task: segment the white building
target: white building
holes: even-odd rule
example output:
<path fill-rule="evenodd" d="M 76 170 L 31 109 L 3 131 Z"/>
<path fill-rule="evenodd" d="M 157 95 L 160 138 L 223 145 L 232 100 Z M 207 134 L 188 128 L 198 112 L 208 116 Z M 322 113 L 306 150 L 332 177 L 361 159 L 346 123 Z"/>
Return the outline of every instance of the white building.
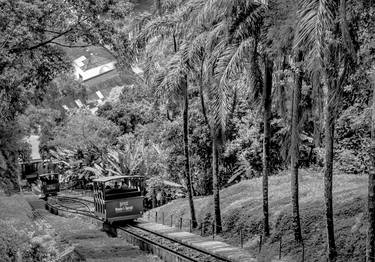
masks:
<path fill-rule="evenodd" d="M 94 111 L 108 99 L 113 100 L 114 93 L 119 96 L 118 91 L 122 89 L 125 85 L 132 85 L 131 74 L 142 75 L 144 71 L 136 65 L 132 66 L 125 75 L 129 75 L 129 79 L 124 79 L 124 77 L 120 77 L 116 67 L 117 60 L 104 48 L 95 46 L 91 46 L 86 48 L 78 48 L 66 50 L 69 56 L 73 61 L 74 73 L 74 77 L 82 82 L 82 84 L 86 87 L 87 99 L 86 101 L 81 101 L 77 99 L 68 104 L 66 102 L 62 107 L 67 111 L 72 107 L 82 107 L 87 106 Z"/>
<path fill-rule="evenodd" d="M 81 79 L 79 80 L 85 81 L 87 80 L 105 73 L 116 69 L 115 64 L 116 66 L 116 61 L 110 61 L 106 63 L 100 64 L 93 67 L 88 67 L 90 66 L 89 61 L 89 59 L 84 56 L 81 56 L 73 61 L 73 65 L 75 70 L 74 74 L 75 74 L 76 79 Z"/>

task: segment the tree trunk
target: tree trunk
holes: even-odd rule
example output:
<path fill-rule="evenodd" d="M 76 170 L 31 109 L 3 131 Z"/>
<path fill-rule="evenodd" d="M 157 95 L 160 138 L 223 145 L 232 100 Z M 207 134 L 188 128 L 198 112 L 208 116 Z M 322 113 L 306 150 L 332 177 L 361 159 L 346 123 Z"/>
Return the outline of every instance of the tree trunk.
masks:
<path fill-rule="evenodd" d="M 333 154 L 334 132 L 334 124 L 335 120 L 334 113 L 334 101 L 336 80 L 334 80 L 331 78 L 328 84 L 328 91 L 326 111 L 325 128 L 325 141 L 326 147 L 324 180 L 324 192 L 326 212 L 327 241 L 328 243 L 328 257 L 329 261 L 335 261 L 336 255 L 337 255 L 336 250 L 334 232 L 333 210 L 332 195 L 333 161 Z"/>
<path fill-rule="evenodd" d="M 263 88 L 262 87 L 262 73 L 259 65 L 258 58 L 258 39 L 259 38 L 255 37 L 253 43 L 253 47 L 250 54 L 251 59 L 250 60 L 250 66 L 249 71 L 251 78 L 250 76 L 251 81 L 252 91 L 249 95 L 250 97 L 250 102 L 256 101 L 260 96 Z"/>
<path fill-rule="evenodd" d="M 270 127 L 271 113 L 271 109 L 272 97 L 271 99 L 272 83 L 273 63 L 267 56 L 264 61 L 265 65 L 265 73 L 263 89 L 263 121 L 264 127 L 263 150 L 263 213 L 264 217 L 263 226 L 263 233 L 266 238 L 270 235 L 269 220 L 268 194 L 268 178 L 270 171 L 270 144 L 271 132 Z"/>
<path fill-rule="evenodd" d="M 218 139 L 215 130 L 211 131 L 212 135 L 212 165 L 213 181 L 213 185 L 214 207 L 214 213 L 216 229 L 216 233 L 221 233 L 222 231 L 221 213 L 220 206 L 219 184 L 218 173 L 219 169 L 218 156 Z"/>
<path fill-rule="evenodd" d="M 154 187 L 152 190 L 152 208 L 156 208 L 157 206 L 156 191 Z"/>
<path fill-rule="evenodd" d="M 312 76 L 313 94 L 313 115 L 314 123 L 313 121 L 314 128 L 314 132 L 313 136 L 314 142 L 315 147 L 320 147 L 321 143 L 322 121 L 323 102 L 322 97 L 323 97 L 321 84 L 320 83 L 320 76 L 318 72 L 314 72 Z"/>
<path fill-rule="evenodd" d="M 162 12 L 161 7 L 161 0 L 155 0 L 155 6 L 157 14 L 157 15 L 161 16 Z"/>
<path fill-rule="evenodd" d="M 285 121 L 283 122 L 287 122 L 287 117 L 288 117 L 286 104 L 287 98 L 286 100 L 285 81 L 285 76 L 286 62 L 286 58 L 284 55 L 283 59 L 282 66 L 281 68 L 282 72 L 280 75 L 280 79 L 279 80 L 281 84 L 280 85 L 278 89 L 278 109 L 280 117 Z"/>
<path fill-rule="evenodd" d="M 367 237 L 366 258 L 366 262 L 375 262 L 375 71 L 373 77 L 373 99 L 372 112 L 371 135 L 371 160 L 371 166 L 368 179 L 368 226 Z"/>
<path fill-rule="evenodd" d="M 301 68 L 298 68 L 296 74 L 293 96 L 292 116 L 291 145 L 290 151 L 291 157 L 291 185 L 292 205 L 293 221 L 292 219 L 295 240 L 298 242 L 302 241 L 301 227 L 300 223 L 299 204 L 299 184 L 298 180 L 299 142 L 299 129 L 300 101 L 301 97 L 302 81 L 303 74 Z M 301 61 L 301 54 L 299 54 L 297 63 Z"/>
<path fill-rule="evenodd" d="M 184 143 L 185 165 L 185 171 L 187 182 L 187 187 L 189 202 L 190 211 L 192 223 L 192 227 L 195 228 L 197 227 L 197 223 L 196 218 L 194 204 L 193 199 L 192 182 L 190 170 L 189 159 L 189 153 L 188 132 L 188 91 L 187 76 L 185 76 L 182 81 L 183 81 L 183 97 L 184 101 L 183 120 L 183 135 Z"/>

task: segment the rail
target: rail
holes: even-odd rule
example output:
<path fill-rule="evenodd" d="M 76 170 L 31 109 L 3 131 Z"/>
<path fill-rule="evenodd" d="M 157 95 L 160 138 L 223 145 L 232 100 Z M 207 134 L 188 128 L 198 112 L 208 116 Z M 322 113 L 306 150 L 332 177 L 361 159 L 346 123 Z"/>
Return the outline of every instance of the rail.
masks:
<path fill-rule="evenodd" d="M 182 259 L 184 259 L 184 261 L 201 262 L 201 260 L 193 258 L 181 253 L 181 251 L 177 251 L 172 249 L 173 248 L 168 247 L 150 239 L 139 235 L 126 228 L 122 227 L 117 228 L 131 235 L 136 238 L 141 240 L 149 244 L 154 245 L 167 251 Z"/>
<path fill-rule="evenodd" d="M 233 261 L 225 257 L 215 254 L 209 252 L 209 251 L 187 244 L 183 242 L 169 237 L 159 233 L 146 229 L 136 225 L 127 225 L 128 228 L 134 228 L 148 233 L 167 240 L 171 242 L 178 243 L 178 244 L 187 248 L 211 257 L 215 258 L 215 261 L 222 261 L 227 262 L 231 262 Z M 121 230 L 126 230 L 126 228 L 120 227 L 118 228 Z"/>
<path fill-rule="evenodd" d="M 47 206 L 52 209 L 60 210 L 65 212 L 78 214 L 86 216 L 93 218 L 97 218 L 96 217 L 92 211 L 88 204 L 93 204 L 93 201 L 86 200 L 72 197 L 61 196 L 57 196 L 55 197 L 51 197 L 51 202 L 46 202 L 46 206 Z M 68 205 L 71 204 L 77 204 L 84 208 L 83 210 L 78 207 L 73 207 Z"/>

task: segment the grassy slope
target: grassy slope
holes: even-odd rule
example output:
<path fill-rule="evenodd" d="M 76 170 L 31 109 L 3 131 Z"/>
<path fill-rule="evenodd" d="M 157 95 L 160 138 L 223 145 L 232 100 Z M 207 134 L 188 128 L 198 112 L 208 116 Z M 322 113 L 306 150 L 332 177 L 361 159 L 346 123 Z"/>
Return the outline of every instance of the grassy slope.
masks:
<path fill-rule="evenodd" d="M 366 232 L 365 219 L 367 184 L 366 176 L 334 175 L 334 210 L 336 242 L 339 254 L 339 261 L 364 261 Z M 244 181 L 221 191 L 222 216 L 224 223 L 224 232 L 223 237 L 234 244 L 239 244 L 239 229 L 244 230 L 246 239 L 245 247 L 255 254 L 258 253 L 258 247 L 259 235 L 262 229 L 262 186 L 261 178 Z M 325 248 L 325 231 L 323 193 L 323 180 L 322 175 L 315 172 L 302 170 L 300 174 L 300 203 L 303 234 L 305 245 L 305 261 L 324 261 Z M 290 175 L 284 174 L 279 176 L 270 177 L 269 201 L 270 207 L 272 235 L 263 248 L 259 257 L 261 261 L 269 261 L 278 255 L 279 238 L 280 234 L 283 240 L 282 257 L 288 261 L 300 261 L 301 253 L 301 247 L 295 245 L 291 228 Z M 167 218 L 173 213 L 174 217 L 182 216 L 188 220 L 189 212 L 187 200 L 180 199 L 159 208 L 159 212 L 164 212 Z M 195 205 L 199 221 L 210 220 L 212 212 L 212 197 L 195 199 Z"/>

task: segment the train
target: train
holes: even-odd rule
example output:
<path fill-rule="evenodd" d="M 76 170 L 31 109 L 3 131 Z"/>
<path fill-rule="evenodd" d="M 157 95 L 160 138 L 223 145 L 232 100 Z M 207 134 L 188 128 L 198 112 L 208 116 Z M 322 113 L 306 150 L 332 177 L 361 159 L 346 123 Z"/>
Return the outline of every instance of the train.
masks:
<path fill-rule="evenodd" d="M 132 221 L 142 216 L 146 208 L 145 199 L 146 190 L 145 187 L 145 178 L 142 176 L 114 176 L 97 178 L 92 181 L 94 204 L 94 214 L 103 221 L 111 224 L 121 222 Z M 21 179 L 26 180 L 31 187 L 36 186 L 40 191 L 40 198 L 47 200 L 49 197 L 58 195 L 60 191 L 60 176 L 57 170 L 57 161 L 51 161 L 35 160 L 21 163 Z"/>
<path fill-rule="evenodd" d="M 36 183 L 39 178 L 39 175 L 49 173 L 57 173 L 58 171 L 58 167 L 59 161 L 48 160 L 36 159 L 37 160 L 24 161 L 20 162 L 21 172 L 21 180 L 26 180 L 28 184 Z"/>
<path fill-rule="evenodd" d="M 104 221 L 111 224 L 120 222 L 124 222 L 134 220 L 142 216 L 144 211 L 144 195 L 145 197 L 144 177 L 140 176 L 112 176 L 108 177 L 98 178 L 93 180 L 95 215 Z"/>
<path fill-rule="evenodd" d="M 60 190 L 58 167 L 59 162 L 57 161 L 37 159 L 35 160 L 20 162 L 21 172 L 21 181 L 23 181 L 24 189 L 35 189 L 36 191 L 40 191 L 40 197 L 46 199 L 50 196 L 55 196 Z"/>
<path fill-rule="evenodd" d="M 41 190 L 42 196 L 42 197 L 46 199 L 50 196 L 56 196 L 60 190 L 59 175 L 58 173 L 47 173 L 39 175 L 39 185 Z"/>
<path fill-rule="evenodd" d="M 34 160 L 22 162 L 20 162 L 21 172 L 21 180 L 24 180 L 28 182 L 29 184 L 34 183 L 37 181 L 38 177 L 41 167 L 43 164 L 43 160 L 39 159 L 40 160 Z"/>
<path fill-rule="evenodd" d="M 141 217 L 145 210 L 145 195 L 146 191 L 145 186 L 145 178 L 142 176 L 124 176 L 113 176 L 97 178 L 92 181 L 93 189 L 94 215 L 108 225 L 120 224 L 129 222 Z M 59 173 L 48 173 L 39 175 L 39 182 L 42 194 L 41 198 L 42 198 L 48 201 L 48 197 L 57 196 L 60 190 L 59 177 Z"/>

